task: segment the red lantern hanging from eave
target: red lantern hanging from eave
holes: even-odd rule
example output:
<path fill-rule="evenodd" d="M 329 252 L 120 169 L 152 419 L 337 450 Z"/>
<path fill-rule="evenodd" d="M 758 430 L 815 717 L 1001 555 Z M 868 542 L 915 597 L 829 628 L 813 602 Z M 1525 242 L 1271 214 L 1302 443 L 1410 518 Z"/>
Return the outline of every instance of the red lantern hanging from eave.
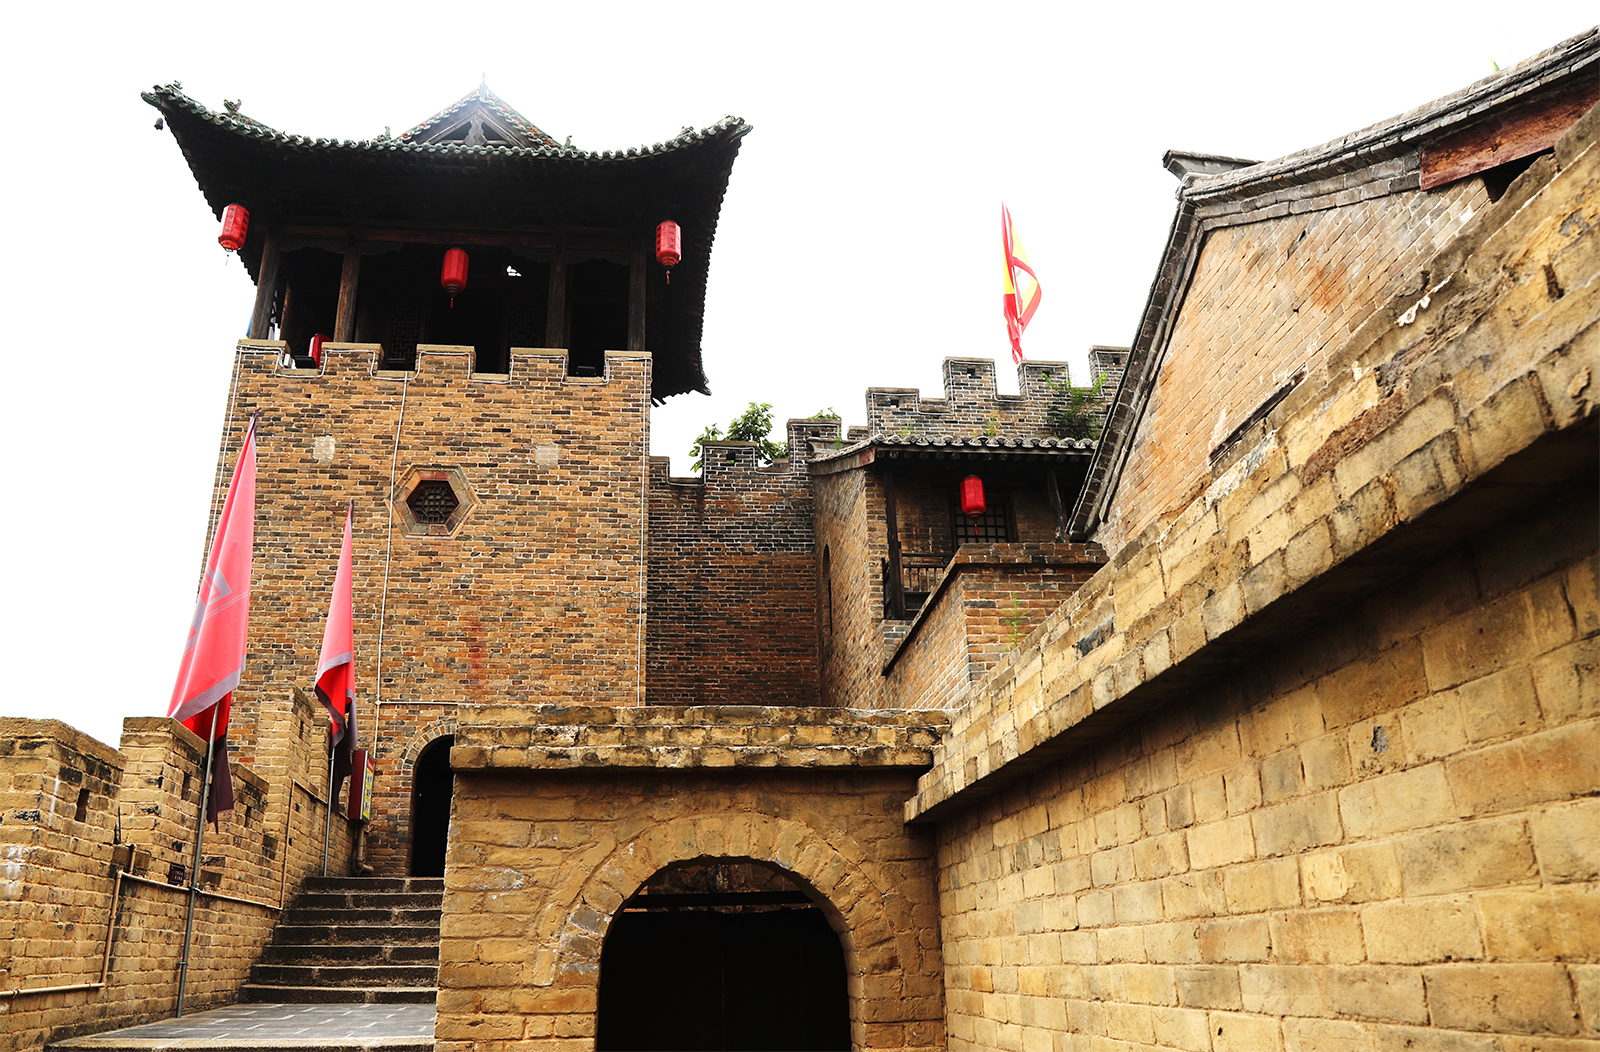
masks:
<path fill-rule="evenodd" d="M 968 476 L 961 482 L 960 495 L 962 513 L 969 518 L 976 518 L 986 513 L 986 505 L 983 485 L 981 479 L 976 476 Z"/>
<path fill-rule="evenodd" d="M 667 268 L 666 281 L 670 284 L 671 272 L 670 268 L 681 261 L 681 230 L 678 224 L 670 220 L 659 223 L 656 233 L 656 254 L 658 261 Z"/>
<path fill-rule="evenodd" d="M 241 205 L 231 204 L 224 208 L 218 242 L 226 251 L 238 252 L 246 240 L 249 220 L 249 211 Z"/>
<path fill-rule="evenodd" d="M 454 298 L 467 288 L 468 274 L 468 257 L 464 250 L 453 248 L 445 253 L 440 280 L 441 286 L 450 297 L 452 307 Z"/>

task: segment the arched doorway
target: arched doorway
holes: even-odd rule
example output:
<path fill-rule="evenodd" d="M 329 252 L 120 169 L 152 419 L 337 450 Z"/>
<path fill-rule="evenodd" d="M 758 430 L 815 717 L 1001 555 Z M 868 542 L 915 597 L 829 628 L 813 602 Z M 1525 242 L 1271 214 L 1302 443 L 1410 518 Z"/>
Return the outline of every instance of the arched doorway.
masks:
<path fill-rule="evenodd" d="M 601 1052 L 644 1049 L 748 1049 L 752 1050 L 849 1049 L 850 1045 L 849 1005 L 843 947 L 820 907 L 782 870 L 746 859 L 699 859 L 661 869 L 617 911 L 605 939 L 600 965 L 597 1048 Z"/>
<path fill-rule="evenodd" d="M 413 767 L 410 875 L 421 877 L 442 877 L 444 872 L 453 786 L 453 775 L 450 765 L 450 752 L 453 745 L 453 735 L 444 735 L 428 743 L 418 756 Z"/>

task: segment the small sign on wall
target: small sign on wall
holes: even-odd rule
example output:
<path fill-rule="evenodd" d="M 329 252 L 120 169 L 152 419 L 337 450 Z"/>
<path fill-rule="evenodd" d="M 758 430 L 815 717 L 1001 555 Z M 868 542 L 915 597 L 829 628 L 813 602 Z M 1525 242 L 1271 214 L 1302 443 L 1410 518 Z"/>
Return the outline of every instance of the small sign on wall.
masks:
<path fill-rule="evenodd" d="M 375 765 L 367 749 L 352 750 L 352 782 L 347 816 L 351 821 L 370 822 Z"/>

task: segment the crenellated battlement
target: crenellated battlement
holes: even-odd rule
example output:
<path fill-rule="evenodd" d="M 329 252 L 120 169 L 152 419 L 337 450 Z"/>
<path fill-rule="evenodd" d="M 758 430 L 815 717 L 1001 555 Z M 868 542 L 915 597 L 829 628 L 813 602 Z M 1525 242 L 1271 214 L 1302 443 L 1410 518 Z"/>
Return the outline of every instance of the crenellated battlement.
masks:
<path fill-rule="evenodd" d="M 431 380 L 466 380 L 471 382 L 517 386 L 560 384 L 604 386 L 618 382 L 628 383 L 643 362 L 647 371 L 652 358 L 648 351 L 606 351 L 602 375 L 576 375 L 571 372 L 569 351 L 561 348 L 512 348 L 507 372 L 478 371 L 479 349 L 469 345 L 418 345 L 413 370 L 383 369 L 383 346 L 375 343 L 324 343 L 321 367 L 297 367 L 287 364 L 289 344 L 279 340 L 238 340 L 240 362 L 260 363 L 271 375 L 298 380 L 328 379 L 337 376 L 345 380 L 363 375 L 381 381 Z"/>
<path fill-rule="evenodd" d="M 988 359 L 946 358 L 943 363 L 944 398 L 923 398 L 918 388 L 870 388 L 867 393 L 867 425 L 850 431 L 850 439 L 877 433 L 936 438 L 971 437 L 1040 438 L 1060 432 L 1059 414 L 1070 405 L 1067 362 L 1025 361 L 1016 366 L 1020 395 L 998 394 L 994 361 Z M 1089 411 L 1102 421 L 1121 376 L 1127 351 L 1119 348 L 1095 347 L 1091 352 L 1090 387 L 1102 376 L 1106 379 L 1099 394 L 1089 404 Z"/>

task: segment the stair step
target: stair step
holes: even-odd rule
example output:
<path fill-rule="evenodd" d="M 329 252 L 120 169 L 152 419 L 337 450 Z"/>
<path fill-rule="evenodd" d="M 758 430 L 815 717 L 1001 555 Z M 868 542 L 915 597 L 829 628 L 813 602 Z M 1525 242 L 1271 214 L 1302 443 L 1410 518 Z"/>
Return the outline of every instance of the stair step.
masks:
<path fill-rule="evenodd" d="M 439 943 L 414 945 L 309 942 L 297 944 L 273 944 L 266 946 L 261 963 L 282 964 L 311 963 L 384 964 L 425 964 L 436 966 L 439 958 Z"/>
<path fill-rule="evenodd" d="M 314 924 L 310 925 L 293 923 L 294 918 L 290 917 L 274 930 L 273 943 L 284 945 L 327 945 L 331 943 L 358 945 L 438 945 L 439 929 L 437 925 L 422 925 L 403 927 L 387 924 L 378 925 L 355 923 Z"/>
<path fill-rule="evenodd" d="M 303 909 L 296 906 L 287 911 L 286 918 L 298 924 L 331 924 L 348 923 L 401 925 L 405 926 L 424 925 L 437 928 L 442 914 L 442 908 L 422 909 L 398 908 L 326 908 Z"/>
<path fill-rule="evenodd" d="M 250 977 L 251 982 L 266 985 L 291 986 L 310 986 L 323 985 L 347 987 L 412 986 L 435 984 L 438 970 L 436 963 L 416 964 L 362 964 L 260 963 L 253 967 Z"/>
<path fill-rule="evenodd" d="M 301 910 L 437 910 L 445 905 L 445 896 L 419 892 L 303 892 L 290 908 L 291 913 Z"/>
<path fill-rule="evenodd" d="M 247 983 L 240 988 L 239 999 L 247 1003 L 345 1003 L 389 1004 L 412 1003 L 434 1003 L 437 997 L 437 988 L 432 985 L 416 987 L 338 987 L 271 985 Z"/>
<path fill-rule="evenodd" d="M 305 880 L 304 890 L 309 892 L 342 891 L 407 892 L 442 893 L 444 889 L 444 878 L 394 877 L 387 878 L 371 877 L 360 878 L 344 877 L 310 877 Z"/>

